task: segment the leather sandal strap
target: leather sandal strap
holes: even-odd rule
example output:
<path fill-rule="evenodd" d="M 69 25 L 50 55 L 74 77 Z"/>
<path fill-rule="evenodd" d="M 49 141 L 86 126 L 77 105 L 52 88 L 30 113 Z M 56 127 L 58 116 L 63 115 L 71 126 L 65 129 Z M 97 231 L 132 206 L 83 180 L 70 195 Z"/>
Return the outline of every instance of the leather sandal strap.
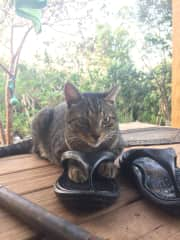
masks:
<path fill-rule="evenodd" d="M 95 177 L 95 171 L 99 166 L 102 162 L 114 162 L 115 158 L 115 156 L 112 152 L 104 151 L 103 152 L 97 153 L 95 157 L 95 159 L 97 159 L 94 163 L 91 168 L 90 175 L 90 183 L 93 188 L 93 183 L 95 180 L 94 181 Z"/>
<path fill-rule="evenodd" d="M 89 166 L 83 153 L 82 153 L 78 151 L 67 151 L 62 154 L 60 162 L 65 169 L 67 166 L 68 161 L 72 161 L 73 162 L 79 166 L 86 172 L 88 173 L 89 171 Z"/>
<path fill-rule="evenodd" d="M 121 164 L 125 164 L 126 166 L 126 163 L 130 166 L 133 162 L 135 159 L 143 157 L 148 157 L 158 162 L 168 173 L 173 183 L 177 197 L 180 197 L 180 190 L 177 184 L 176 175 L 176 160 L 177 158 L 175 150 L 173 148 L 159 149 L 149 148 L 145 148 L 143 149 L 134 149 L 127 151 L 123 154 Z"/>

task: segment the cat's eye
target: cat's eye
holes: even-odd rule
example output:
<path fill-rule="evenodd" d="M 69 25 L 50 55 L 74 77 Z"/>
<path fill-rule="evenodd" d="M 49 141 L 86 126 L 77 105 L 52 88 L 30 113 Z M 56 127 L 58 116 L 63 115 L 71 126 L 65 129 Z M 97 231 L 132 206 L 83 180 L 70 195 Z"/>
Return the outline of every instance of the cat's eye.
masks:
<path fill-rule="evenodd" d="M 106 118 L 105 116 L 102 123 L 104 127 L 105 126 L 109 124 L 111 120 L 112 119 L 108 116 Z"/>
<path fill-rule="evenodd" d="M 103 122 L 105 123 L 109 123 L 110 121 L 110 117 L 108 116 L 104 118 Z"/>
<path fill-rule="evenodd" d="M 113 123 L 115 119 L 113 116 L 108 116 L 104 117 L 104 118 L 102 123 L 104 127 L 109 127 L 113 126 Z"/>

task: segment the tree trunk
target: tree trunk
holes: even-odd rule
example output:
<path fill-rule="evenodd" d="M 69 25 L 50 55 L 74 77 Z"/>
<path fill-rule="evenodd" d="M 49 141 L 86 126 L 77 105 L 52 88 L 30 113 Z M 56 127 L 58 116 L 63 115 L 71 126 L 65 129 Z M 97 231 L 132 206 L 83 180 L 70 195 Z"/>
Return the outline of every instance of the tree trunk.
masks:
<path fill-rule="evenodd" d="M 6 117 L 6 144 L 11 144 L 13 141 L 13 120 L 12 122 L 13 115 L 13 111 L 12 107 L 10 103 L 10 100 L 12 96 L 12 94 L 9 88 L 9 83 L 10 79 L 11 78 L 7 77 L 5 89 L 5 101 Z"/>
<path fill-rule="evenodd" d="M 3 125 L 1 119 L 0 121 L 0 144 L 4 144 L 2 145 L 6 144 L 5 135 Z"/>
<path fill-rule="evenodd" d="M 13 108 L 10 102 L 13 96 L 15 89 L 15 83 L 17 72 L 20 55 L 24 44 L 27 37 L 33 26 L 32 26 L 28 28 L 23 37 L 15 53 L 14 54 L 13 47 L 13 31 L 11 31 L 11 59 L 10 66 L 9 70 L 1 64 L 0 65 L 3 70 L 8 74 L 6 82 L 5 91 L 5 101 L 6 121 L 6 144 L 11 144 L 13 141 Z M 13 30 L 13 25 L 12 28 Z"/>

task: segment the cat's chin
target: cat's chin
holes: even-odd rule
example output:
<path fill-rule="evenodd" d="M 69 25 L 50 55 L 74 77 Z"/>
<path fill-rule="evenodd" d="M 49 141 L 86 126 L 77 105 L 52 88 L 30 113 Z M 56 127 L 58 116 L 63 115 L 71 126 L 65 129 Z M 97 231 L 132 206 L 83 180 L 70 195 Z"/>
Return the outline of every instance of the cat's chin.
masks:
<path fill-rule="evenodd" d="M 99 138 L 97 142 L 92 142 L 84 141 L 88 146 L 95 149 L 101 147 L 105 141 L 104 142 L 104 138 Z"/>
<path fill-rule="evenodd" d="M 102 142 L 92 143 L 87 142 L 88 146 L 92 147 L 93 148 L 97 148 L 101 146 Z"/>

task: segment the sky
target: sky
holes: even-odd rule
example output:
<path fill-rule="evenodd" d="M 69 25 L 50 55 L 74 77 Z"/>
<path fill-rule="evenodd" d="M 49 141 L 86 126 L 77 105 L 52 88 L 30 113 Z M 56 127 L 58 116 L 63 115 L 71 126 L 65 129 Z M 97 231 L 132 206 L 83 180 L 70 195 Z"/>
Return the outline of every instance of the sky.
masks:
<path fill-rule="evenodd" d="M 65 26 L 58 26 L 54 25 L 50 28 L 45 26 L 43 26 L 41 34 L 36 34 L 33 30 L 29 35 L 26 41 L 21 54 L 21 62 L 26 63 L 33 65 L 37 56 L 43 54 L 45 50 L 53 57 L 55 58 L 64 54 L 66 54 L 66 48 L 73 47 L 71 43 L 75 43 L 81 41 L 78 33 L 77 23 L 70 21 L 70 24 L 66 25 L 64 21 L 63 24 Z M 93 1 L 89 1 L 88 6 L 92 11 L 92 19 L 84 23 L 84 27 L 82 24 L 82 30 L 83 34 L 90 37 L 94 36 L 96 28 L 96 23 L 109 24 L 114 28 L 118 27 L 119 24 L 121 24 L 115 16 L 119 10 L 123 7 L 136 7 L 136 0 L 106 0 L 108 7 L 109 12 L 112 13 L 105 17 L 103 13 L 100 9 L 100 1 L 95 1 L 91 0 Z M 139 50 L 138 45 L 132 52 L 132 56 L 135 63 L 137 67 L 141 67 L 142 63 L 139 57 Z M 18 28 L 14 35 L 14 47 L 18 46 L 23 34 L 24 29 Z M 141 38 L 141 35 L 135 25 L 129 27 L 129 32 L 131 37 Z M 72 18 L 77 18 L 75 17 L 84 15 L 83 9 L 78 9 L 76 13 L 72 11 Z M 0 48 L 0 56 L 7 55 L 7 48 Z M 65 48 L 64 44 L 67 43 Z"/>

